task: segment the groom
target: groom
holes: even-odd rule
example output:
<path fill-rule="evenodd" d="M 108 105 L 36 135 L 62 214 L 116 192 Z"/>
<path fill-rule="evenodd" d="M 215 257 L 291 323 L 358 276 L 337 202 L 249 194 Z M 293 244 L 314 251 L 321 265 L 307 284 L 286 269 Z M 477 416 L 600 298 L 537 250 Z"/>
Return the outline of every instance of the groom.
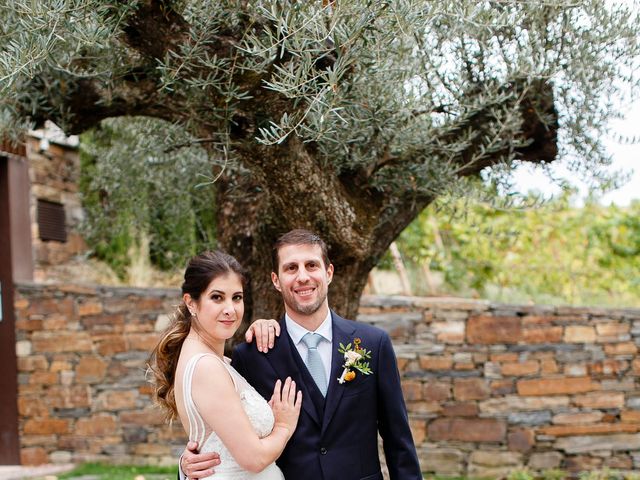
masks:
<path fill-rule="evenodd" d="M 368 325 L 345 320 L 329 309 L 327 295 L 334 271 L 328 257 L 326 244 L 320 237 L 306 230 L 293 230 L 280 237 L 274 244 L 272 282 L 282 295 L 285 305 L 285 316 L 281 323 L 282 333 L 270 351 L 262 353 L 251 344 L 240 344 L 234 351 L 232 365 L 266 399 L 270 398 L 276 380 L 291 376 L 303 393 L 302 411 L 295 432 L 277 462 L 287 480 L 382 480 L 378 451 L 378 432 L 382 438 L 385 457 L 391 480 L 421 480 L 422 476 L 409 426 L 394 353 L 390 339 L 384 331 Z M 372 374 L 366 375 L 353 368 L 356 378 L 339 384 L 345 358 L 338 350 L 340 345 L 356 343 L 372 354 L 368 360 Z M 204 476 L 202 470 L 217 463 L 211 454 L 196 454 L 186 451 L 181 460 L 181 468 L 195 479 Z"/>

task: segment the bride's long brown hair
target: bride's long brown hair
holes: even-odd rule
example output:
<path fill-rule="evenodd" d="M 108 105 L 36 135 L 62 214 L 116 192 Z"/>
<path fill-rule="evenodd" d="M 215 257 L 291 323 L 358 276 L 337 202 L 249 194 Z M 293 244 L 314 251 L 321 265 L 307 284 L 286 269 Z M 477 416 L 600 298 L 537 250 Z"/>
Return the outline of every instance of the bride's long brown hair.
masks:
<path fill-rule="evenodd" d="M 192 316 L 183 301 L 178 307 L 172 318 L 170 325 L 163 334 L 159 342 L 152 352 L 149 361 L 149 370 L 153 376 L 154 390 L 154 399 L 164 410 L 169 421 L 173 420 L 177 414 L 174 389 L 176 368 L 182 345 L 191 328 Z M 246 276 L 243 268 L 235 258 L 221 251 L 206 251 L 190 259 L 184 274 L 184 281 L 181 288 L 183 295 L 188 294 L 197 302 L 210 283 L 216 278 L 227 273 L 235 273 L 240 276 L 243 286 L 246 284 Z"/>

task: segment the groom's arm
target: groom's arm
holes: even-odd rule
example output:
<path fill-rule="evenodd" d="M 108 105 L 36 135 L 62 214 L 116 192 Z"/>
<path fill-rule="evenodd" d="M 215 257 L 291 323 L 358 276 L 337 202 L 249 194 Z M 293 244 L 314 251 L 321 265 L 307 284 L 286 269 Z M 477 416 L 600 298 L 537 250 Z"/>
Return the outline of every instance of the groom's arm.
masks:
<path fill-rule="evenodd" d="M 378 427 L 382 438 L 386 461 L 391 480 L 422 480 L 422 475 L 408 420 L 406 406 L 403 398 L 396 358 L 389 336 L 384 332 L 379 347 L 377 367 L 378 410 Z"/>
<path fill-rule="evenodd" d="M 221 463 L 218 452 L 213 452 L 198 454 L 198 446 L 196 442 L 190 441 L 180 457 L 178 467 L 178 480 L 194 480 L 207 477 L 215 474 L 214 467 Z"/>

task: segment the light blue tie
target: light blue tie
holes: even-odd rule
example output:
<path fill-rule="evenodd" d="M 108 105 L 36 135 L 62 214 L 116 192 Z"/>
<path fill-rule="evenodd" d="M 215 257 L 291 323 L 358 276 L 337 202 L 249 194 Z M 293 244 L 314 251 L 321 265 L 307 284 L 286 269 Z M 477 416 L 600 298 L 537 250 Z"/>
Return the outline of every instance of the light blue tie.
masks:
<path fill-rule="evenodd" d="M 308 349 L 306 365 L 311 375 L 323 396 L 326 396 L 327 387 L 327 383 L 325 369 L 320 355 L 317 349 L 317 345 L 324 338 L 318 334 L 308 332 L 302 338 L 302 342 L 304 342 Z"/>

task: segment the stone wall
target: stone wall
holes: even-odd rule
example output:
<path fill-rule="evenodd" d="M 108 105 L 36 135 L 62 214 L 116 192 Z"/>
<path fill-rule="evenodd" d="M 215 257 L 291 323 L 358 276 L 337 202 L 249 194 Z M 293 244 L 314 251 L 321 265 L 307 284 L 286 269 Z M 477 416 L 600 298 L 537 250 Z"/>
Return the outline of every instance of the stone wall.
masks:
<path fill-rule="evenodd" d="M 364 297 L 358 319 L 388 330 L 393 339 L 403 380 L 403 389 L 423 470 L 442 474 L 496 477 L 516 468 L 527 467 L 534 471 L 559 468 L 573 472 L 605 468 L 627 470 L 640 468 L 640 361 L 637 350 L 640 343 L 640 309 L 565 308 L 493 305 L 486 302 L 455 299 Z"/>
<path fill-rule="evenodd" d="M 180 425 L 167 426 L 160 412 L 153 405 L 150 386 L 145 379 L 145 366 L 150 352 L 169 319 L 167 315 L 178 302 L 178 292 L 174 290 L 161 290 L 60 285 L 50 286 L 23 284 L 18 285 L 15 301 L 19 390 L 18 406 L 22 464 L 104 461 L 126 463 L 175 464 L 178 452 L 184 447 L 185 439 Z"/>
<path fill-rule="evenodd" d="M 69 143 L 67 137 L 56 138 L 47 130 L 32 132 L 27 139 L 26 148 L 29 161 L 30 203 L 29 209 L 32 228 L 32 245 L 34 261 L 34 280 L 39 281 L 51 280 L 56 275 L 50 275 L 51 267 L 66 263 L 88 249 L 77 227 L 84 217 L 84 211 L 82 207 L 78 187 L 80 170 L 78 149 L 74 142 Z M 67 242 L 53 241 L 44 241 L 40 239 L 37 217 L 37 203 L 39 199 L 62 204 L 65 212 L 65 227 L 67 234 Z M 43 139 L 52 138 L 52 140 L 43 143 Z"/>
<path fill-rule="evenodd" d="M 640 365 L 636 342 L 640 342 L 640 310 L 511 306 L 472 300 L 364 296 L 359 319 L 389 331 L 397 354 L 412 428 L 424 471 L 447 475 L 497 476 L 524 465 L 538 471 L 558 467 L 572 471 L 606 468 L 626 470 L 640 468 Z M 19 284 L 16 302 L 20 427 L 23 463 L 99 460 L 172 464 L 185 442 L 180 426 L 168 427 L 152 404 L 150 389 L 144 378 L 145 361 L 178 298 L 178 291 L 51 285 Z"/>

